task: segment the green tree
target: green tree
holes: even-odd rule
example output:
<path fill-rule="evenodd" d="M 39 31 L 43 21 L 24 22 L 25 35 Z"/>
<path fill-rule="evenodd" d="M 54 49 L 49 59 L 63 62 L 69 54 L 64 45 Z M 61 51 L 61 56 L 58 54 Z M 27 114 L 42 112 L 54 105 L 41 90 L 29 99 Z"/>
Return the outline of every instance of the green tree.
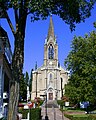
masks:
<path fill-rule="evenodd" d="M 67 68 L 70 72 L 70 77 L 69 82 L 65 87 L 65 95 L 69 98 L 71 102 L 76 103 L 82 101 L 91 101 L 89 102 L 94 103 L 96 100 L 96 32 L 94 31 L 89 34 L 90 35 L 85 35 L 85 37 L 84 38 L 75 36 L 72 43 L 72 49 L 67 58 L 65 61 L 65 64 Z"/>
<path fill-rule="evenodd" d="M 21 102 L 21 99 L 26 100 L 27 98 L 27 85 L 25 79 L 24 74 L 22 74 L 22 79 L 20 81 L 20 88 L 19 92 L 20 96 L 19 94 L 19 99 Z"/>
<path fill-rule="evenodd" d="M 27 71 L 25 74 L 25 81 L 26 85 L 30 86 L 29 85 L 29 76 Z"/>
<path fill-rule="evenodd" d="M 31 71 L 29 84 L 29 90 L 31 93 L 32 89 L 32 82 L 33 78 L 32 74 L 33 68 Z"/>
<path fill-rule="evenodd" d="M 57 15 L 62 18 L 65 22 L 66 23 L 70 25 L 70 29 L 73 30 L 75 26 L 75 24 L 85 20 L 85 18 L 89 17 L 91 15 L 91 11 L 92 7 L 96 1 L 94 0 L 64 0 L 66 1 L 58 0 L 36 0 L 0 0 L 0 18 L 5 17 L 9 25 L 14 36 L 14 44 L 15 44 L 12 61 L 12 72 L 13 78 L 10 84 L 10 92 L 9 105 L 8 116 L 7 120 L 15 120 L 16 118 L 18 101 L 19 97 L 19 83 L 22 77 L 22 73 L 24 58 L 24 44 L 25 32 L 27 17 L 30 13 L 31 15 L 31 20 L 33 21 L 41 19 L 46 19 L 50 13 Z M 15 20 L 15 25 L 13 25 L 9 15 L 8 14 L 8 10 L 11 8 L 14 12 L 13 20 Z"/>

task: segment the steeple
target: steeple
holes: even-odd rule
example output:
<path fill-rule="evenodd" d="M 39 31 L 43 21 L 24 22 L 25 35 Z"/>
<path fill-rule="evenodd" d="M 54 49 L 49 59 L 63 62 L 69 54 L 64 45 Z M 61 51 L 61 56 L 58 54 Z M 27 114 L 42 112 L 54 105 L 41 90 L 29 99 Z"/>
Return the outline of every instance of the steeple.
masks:
<path fill-rule="evenodd" d="M 44 52 L 44 66 L 55 66 L 55 68 L 58 64 L 58 46 L 56 40 L 56 38 L 54 32 L 54 28 L 53 24 L 52 15 L 50 17 L 50 21 L 49 26 L 47 38 L 45 39 Z"/>
<path fill-rule="evenodd" d="M 54 40 L 54 28 L 53 24 L 52 15 L 50 17 L 50 21 L 49 26 L 47 39 L 51 38 L 49 37 L 51 36 Z"/>

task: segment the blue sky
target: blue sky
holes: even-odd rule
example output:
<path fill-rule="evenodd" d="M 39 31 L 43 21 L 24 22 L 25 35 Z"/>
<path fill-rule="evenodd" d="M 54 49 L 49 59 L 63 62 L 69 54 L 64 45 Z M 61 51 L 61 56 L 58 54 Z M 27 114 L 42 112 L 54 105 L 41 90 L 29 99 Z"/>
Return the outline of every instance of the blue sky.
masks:
<path fill-rule="evenodd" d="M 48 16 L 47 20 L 41 21 L 43 20 L 37 21 L 36 20 L 33 24 L 30 19 L 31 15 L 29 15 L 27 21 L 26 29 L 25 44 L 24 61 L 24 72 L 26 72 L 26 71 L 30 74 L 31 69 L 34 69 L 36 61 L 39 68 L 43 63 L 44 49 L 44 42 L 48 32 L 49 24 L 49 18 Z M 58 51 L 58 58 L 60 63 L 63 68 L 64 66 L 64 61 L 71 49 L 70 46 L 71 46 L 71 42 L 75 34 L 77 36 L 82 36 L 82 37 L 87 33 L 91 32 L 92 30 L 96 30 L 93 26 L 93 22 L 96 21 L 96 6 L 95 4 L 95 8 L 91 10 L 93 11 L 90 13 L 92 13 L 91 17 L 86 19 L 84 23 L 77 24 L 75 30 L 76 31 L 71 32 L 69 26 L 70 25 L 65 24 L 65 22 L 57 16 L 55 16 L 53 15 L 54 30 L 56 37 L 57 35 Z M 6 20 L 2 19 L 4 20 L 0 20 L 0 23 L 3 28 L 7 31 L 9 37 L 12 50 L 13 52 L 14 46 L 14 38 L 6 21 Z M 9 14 L 13 22 L 13 20 L 12 11 L 10 9 Z"/>

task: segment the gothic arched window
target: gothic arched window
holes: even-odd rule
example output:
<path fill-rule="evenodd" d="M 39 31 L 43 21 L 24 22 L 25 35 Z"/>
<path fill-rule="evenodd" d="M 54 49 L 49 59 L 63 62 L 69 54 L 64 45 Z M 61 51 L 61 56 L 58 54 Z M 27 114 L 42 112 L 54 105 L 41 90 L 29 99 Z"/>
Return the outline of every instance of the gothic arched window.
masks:
<path fill-rule="evenodd" d="M 48 51 L 48 57 L 49 59 L 53 59 L 54 57 L 54 50 L 52 44 L 50 44 Z"/>
<path fill-rule="evenodd" d="M 52 74 L 50 72 L 50 76 L 48 77 L 50 77 L 49 82 L 49 84 L 52 84 Z"/>
<path fill-rule="evenodd" d="M 52 74 L 50 74 L 50 80 L 52 80 Z"/>

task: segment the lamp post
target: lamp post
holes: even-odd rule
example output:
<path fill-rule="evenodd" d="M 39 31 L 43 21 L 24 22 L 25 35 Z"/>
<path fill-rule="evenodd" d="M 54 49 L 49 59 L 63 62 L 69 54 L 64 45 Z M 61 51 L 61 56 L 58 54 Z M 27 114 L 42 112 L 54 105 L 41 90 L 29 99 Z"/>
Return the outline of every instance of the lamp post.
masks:
<path fill-rule="evenodd" d="M 45 120 L 49 120 L 47 114 L 47 92 L 46 95 L 41 95 L 39 96 L 46 97 L 46 102 L 45 109 L 46 107 L 45 111 L 46 115 L 45 116 Z"/>
<path fill-rule="evenodd" d="M 45 120 L 48 120 L 47 111 L 47 91 L 45 97 L 46 95 L 46 113 Z"/>

